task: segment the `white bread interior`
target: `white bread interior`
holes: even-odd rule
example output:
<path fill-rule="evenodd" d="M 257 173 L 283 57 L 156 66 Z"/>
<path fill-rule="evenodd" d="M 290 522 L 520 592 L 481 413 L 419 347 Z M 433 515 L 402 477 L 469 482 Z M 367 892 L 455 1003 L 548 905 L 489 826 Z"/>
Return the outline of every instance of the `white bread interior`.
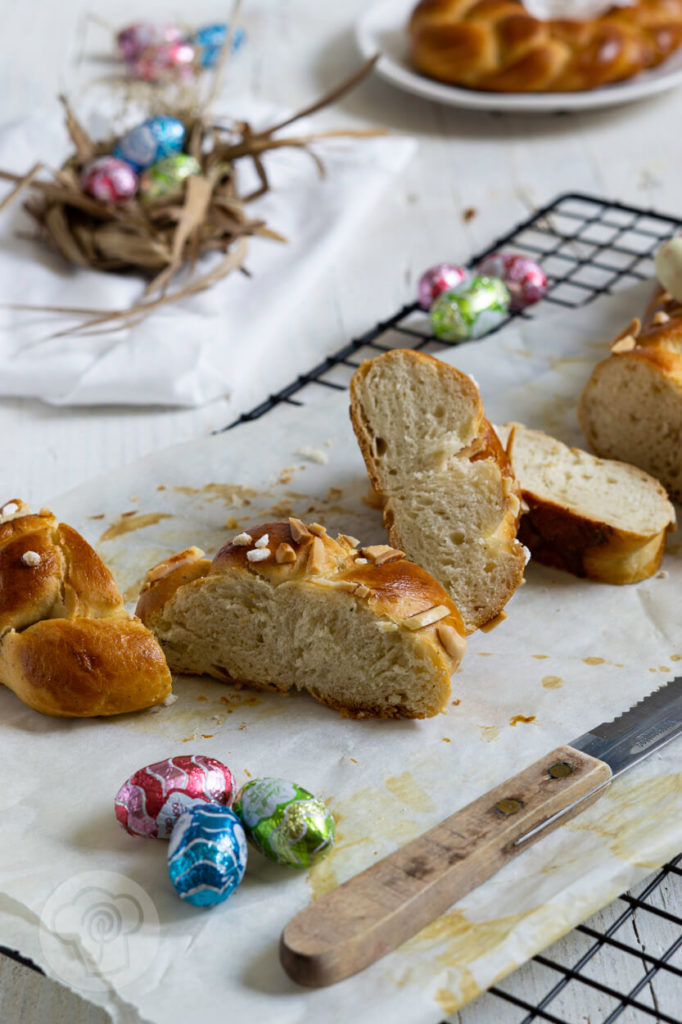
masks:
<path fill-rule="evenodd" d="M 351 382 L 351 419 L 371 480 L 384 504 L 384 520 L 391 542 L 437 578 L 451 596 L 469 633 L 497 616 L 522 581 L 526 554 L 515 538 L 520 507 L 517 487 L 505 453 L 485 416 L 478 389 L 469 376 L 434 358 L 409 350 L 394 350 L 360 365 Z"/>

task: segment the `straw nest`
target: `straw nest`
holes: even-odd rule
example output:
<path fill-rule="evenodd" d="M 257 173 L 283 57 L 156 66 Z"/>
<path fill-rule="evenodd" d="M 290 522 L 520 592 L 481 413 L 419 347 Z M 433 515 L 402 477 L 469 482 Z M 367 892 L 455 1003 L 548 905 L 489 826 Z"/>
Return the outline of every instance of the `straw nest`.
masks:
<path fill-rule="evenodd" d="M 40 237 L 70 263 L 93 270 L 141 275 L 149 279 L 138 303 L 126 310 L 88 310 L 49 306 L 52 311 L 76 315 L 82 319 L 79 330 L 118 321 L 122 327 L 135 323 L 159 306 L 210 287 L 233 270 L 244 267 L 249 236 L 260 236 L 281 242 L 286 240 L 261 220 L 248 216 L 247 202 L 268 191 L 270 184 L 263 158 L 268 151 L 285 146 L 305 149 L 324 174 L 322 163 L 308 147 L 314 140 L 335 135 L 374 135 L 379 133 L 346 131 L 281 137 L 278 133 L 302 117 L 321 109 L 355 86 L 371 70 L 372 60 L 337 88 L 293 116 L 257 133 L 244 121 L 227 128 L 199 115 L 170 110 L 186 127 L 185 151 L 196 158 L 202 171 L 189 177 L 173 192 L 156 199 L 133 199 L 122 204 L 105 203 L 91 197 L 81 187 L 81 171 L 91 160 L 112 152 L 116 138 L 94 142 L 78 121 L 65 98 L 61 96 L 73 152 L 57 171 L 38 164 L 23 176 L 0 171 L 0 178 L 14 182 L 14 187 L 0 205 L 0 210 L 22 193 L 29 193 L 24 205 L 39 227 Z M 259 188 L 246 196 L 239 193 L 236 168 L 241 160 L 251 160 L 258 175 Z M 197 268 L 201 257 L 214 252 L 223 257 L 208 270 Z M 48 169 L 48 180 L 40 175 Z"/>

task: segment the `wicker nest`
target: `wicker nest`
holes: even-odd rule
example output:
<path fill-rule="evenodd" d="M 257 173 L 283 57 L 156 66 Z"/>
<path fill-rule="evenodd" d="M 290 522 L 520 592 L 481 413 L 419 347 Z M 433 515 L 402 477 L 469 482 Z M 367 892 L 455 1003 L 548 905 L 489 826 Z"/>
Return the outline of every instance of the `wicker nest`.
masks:
<path fill-rule="evenodd" d="M 30 192 L 25 207 L 39 226 L 40 237 L 72 264 L 105 272 L 130 272 L 150 278 L 138 304 L 126 310 L 104 311 L 49 307 L 54 311 L 75 314 L 84 318 L 80 329 L 115 321 L 128 326 L 159 306 L 212 286 L 232 270 L 243 267 L 249 236 L 258 235 L 282 242 L 283 237 L 260 220 L 249 217 L 244 205 L 271 187 L 262 157 L 268 150 L 291 146 L 305 149 L 324 173 L 320 160 L 307 147 L 313 140 L 332 135 L 373 135 L 377 132 L 329 132 L 317 135 L 280 137 L 276 134 L 300 118 L 327 105 L 358 83 L 370 70 L 373 60 L 339 87 L 299 113 L 258 133 L 244 121 L 229 129 L 198 116 L 169 111 L 186 125 L 186 152 L 197 159 L 202 172 L 189 176 L 175 191 L 156 199 L 132 200 L 117 205 L 92 198 L 81 187 L 81 171 L 93 159 L 112 152 L 116 139 L 96 143 L 90 138 L 63 97 L 67 128 L 75 150 L 58 170 L 51 171 L 51 181 L 38 176 L 45 168 L 39 164 L 23 177 L 0 171 L 0 177 L 15 182 L 15 187 L 0 205 L 1 209 L 24 191 Z M 235 167 L 243 158 L 252 160 L 261 185 L 249 195 L 239 195 Z M 208 253 L 222 253 L 224 257 L 207 272 L 197 273 L 197 260 Z"/>

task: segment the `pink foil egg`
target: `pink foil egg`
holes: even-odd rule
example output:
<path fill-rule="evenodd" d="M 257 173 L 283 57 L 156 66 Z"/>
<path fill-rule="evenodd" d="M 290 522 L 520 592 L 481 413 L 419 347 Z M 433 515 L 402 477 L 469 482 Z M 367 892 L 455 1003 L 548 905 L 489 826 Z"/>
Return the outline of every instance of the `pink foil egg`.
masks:
<path fill-rule="evenodd" d="M 442 263 L 429 268 L 420 279 L 418 287 L 418 301 L 423 308 L 428 310 L 440 294 L 459 285 L 468 278 L 469 274 L 463 267 Z"/>
<path fill-rule="evenodd" d="M 476 273 L 501 278 L 508 287 L 511 297 L 511 309 L 517 311 L 535 303 L 545 296 L 547 288 L 547 278 L 539 264 L 531 258 L 515 253 L 498 252 L 490 254 L 477 267 Z"/>
<path fill-rule="evenodd" d="M 152 764 L 135 772 L 121 787 L 116 795 L 114 805 L 116 817 L 122 827 L 132 835 L 168 839 L 179 816 L 199 803 L 210 803 L 230 807 L 235 795 L 234 779 L 229 769 L 217 759 L 200 755 L 183 755 Z"/>
<path fill-rule="evenodd" d="M 117 43 L 122 55 L 126 61 L 134 61 L 149 47 L 181 41 L 183 37 L 183 32 L 179 27 L 171 24 L 160 24 L 149 22 L 142 22 L 129 25 L 122 29 L 117 35 Z"/>
<path fill-rule="evenodd" d="M 96 199 L 105 202 L 111 202 L 116 203 L 128 200 L 136 194 L 138 186 L 137 176 L 129 164 L 124 161 L 113 156 L 102 156 L 87 164 L 81 173 L 81 185 L 83 189 Z"/>
<path fill-rule="evenodd" d="M 184 40 L 171 43 L 150 46 L 134 59 L 128 62 L 128 70 L 135 78 L 152 83 L 166 79 L 181 79 L 191 77 L 195 73 L 199 63 L 199 50 L 192 44 Z"/>

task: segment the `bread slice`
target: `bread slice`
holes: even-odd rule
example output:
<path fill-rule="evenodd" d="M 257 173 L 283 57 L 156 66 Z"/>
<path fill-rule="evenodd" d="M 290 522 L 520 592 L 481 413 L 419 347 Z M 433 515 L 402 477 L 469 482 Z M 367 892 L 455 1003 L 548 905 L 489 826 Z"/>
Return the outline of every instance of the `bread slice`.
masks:
<path fill-rule="evenodd" d="M 539 562 L 569 571 L 575 575 L 614 584 L 632 583 L 649 577 L 658 571 L 665 547 L 667 533 L 675 524 L 675 512 L 662 486 L 642 470 L 618 461 L 603 460 L 577 448 L 571 448 L 542 432 L 528 429 L 519 424 L 509 424 L 499 430 L 501 438 L 507 441 L 507 450 L 527 508 L 520 522 L 519 537 Z"/>
<path fill-rule="evenodd" d="M 609 357 L 595 367 L 579 401 L 578 419 L 591 448 L 601 457 L 618 459 L 637 466 L 658 479 L 674 501 L 682 502 L 682 315 L 672 316 L 660 309 L 651 324 L 640 332 L 638 322 L 632 333 L 615 340 Z"/>
<path fill-rule="evenodd" d="M 127 612 L 111 572 L 84 538 L 45 509 L 34 515 L 24 503 L 16 499 L 0 507 L 0 682 L 12 690 L 25 704 L 44 714 L 60 717 L 83 717 L 119 714 L 157 705 L 171 693 L 171 677 L 162 650 L 149 630 Z"/>
<path fill-rule="evenodd" d="M 217 679 L 281 691 L 305 690 L 317 700 L 351 717 L 429 718 L 448 707 L 450 680 L 466 648 L 460 615 L 441 586 L 422 569 L 385 544 L 356 550 L 356 540 L 341 535 L 334 541 L 319 524 L 306 525 L 293 519 L 257 526 L 234 538 L 209 563 L 195 547 L 155 566 L 147 575 L 136 613 L 157 635 L 173 672 L 213 675 Z"/>
<path fill-rule="evenodd" d="M 469 376 L 430 356 L 409 350 L 394 350 L 361 364 L 351 380 L 351 419 L 372 483 L 384 502 L 384 520 L 391 542 L 434 576 L 447 590 L 459 611 L 468 633 L 496 618 L 522 581 L 526 555 L 516 536 L 520 506 L 519 493 L 506 454 L 485 415 L 477 386 Z"/>

